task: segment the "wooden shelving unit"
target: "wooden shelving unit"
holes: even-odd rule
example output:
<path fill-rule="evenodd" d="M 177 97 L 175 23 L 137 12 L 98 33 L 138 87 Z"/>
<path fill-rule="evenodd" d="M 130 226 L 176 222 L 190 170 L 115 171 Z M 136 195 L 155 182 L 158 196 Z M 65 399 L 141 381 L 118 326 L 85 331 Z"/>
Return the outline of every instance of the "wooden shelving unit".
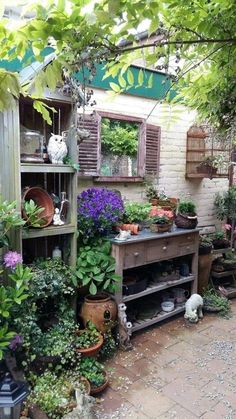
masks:
<path fill-rule="evenodd" d="M 198 261 L 199 234 L 198 230 L 186 230 L 174 228 L 171 232 L 159 234 L 146 231 L 142 231 L 136 236 L 131 237 L 129 240 L 122 242 L 112 241 L 112 253 L 116 260 L 116 272 L 123 277 L 127 269 L 135 268 L 139 267 L 148 269 L 148 265 L 158 262 L 174 259 L 185 256 L 190 260 L 190 275 L 175 280 L 171 280 L 163 282 L 150 282 L 145 290 L 135 294 L 127 295 L 123 295 L 122 288 L 116 295 L 116 299 L 118 303 L 124 303 L 128 306 L 138 301 L 142 305 L 142 301 L 147 297 L 153 295 L 154 303 L 157 303 L 157 310 L 159 305 L 158 300 L 160 296 L 160 292 L 180 285 L 187 284 L 191 293 L 197 292 Z M 132 332 L 136 331 L 162 321 L 184 311 L 184 304 L 182 305 L 177 305 L 173 311 L 169 312 L 160 312 L 152 317 L 144 320 L 135 320 L 133 323 Z"/>
<path fill-rule="evenodd" d="M 52 246 L 55 246 L 58 242 L 64 247 L 65 261 L 72 266 L 76 265 L 77 249 L 77 173 L 75 169 L 69 165 L 62 165 L 35 163 L 20 163 L 20 127 L 22 126 L 30 130 L 37 130 L 42 134 L 47 142 L 52 132 L 57 133 L 67 130 L 70 126 L 72 113 L 72 107 L 67 97 L 63 103 L 63 100 L 54 99 L 51 94 L 49 105 L 56 109 L 57 113 L 52 115 L 53 126 L 48 126 L 39 114 L 33 109 L 32 102 L 29 98 L 22 98 L 16 103 L 14 108 L 6 111 L 0 115 L 0 130 L 2 139 L 0 143 L 0 162 L 2 175 L 1 188 L 1 192 L 4 199 L 11 201 L 16 201 L 18 210 L 21 211 L 22 192 L 23 188 L 30 186 L 39 186 L 51 193 L 58 195 L 64 190 L 70 203 L 70 208 L 68 224 L 60 226 L 55 226 L 51 225 L 44 228 L 22 228 L 15 232 L 12 241 L 14 248 L 22 252 L 23 256 L 25 247 L 33 254 L 36 247 L 38 252 L 35 256 L 51 257 Z M 67 142 L 70 157 L 73 163 L 77 163 L 77 144 L 76 140 L 69 131 Z"/>

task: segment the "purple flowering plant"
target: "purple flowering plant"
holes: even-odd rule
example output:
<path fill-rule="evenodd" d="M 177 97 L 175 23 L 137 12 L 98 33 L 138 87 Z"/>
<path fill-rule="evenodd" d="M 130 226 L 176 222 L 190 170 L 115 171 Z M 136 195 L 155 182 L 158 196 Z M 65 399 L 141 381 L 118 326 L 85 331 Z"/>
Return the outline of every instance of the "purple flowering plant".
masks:
<path fill-rule="evenodd" d="M 10 269 L 15 270 L 18 263 L 22 263 L 22 258 L 21 254 L 20 254 L 15 251 L 8 251 L 4 256 L 4 263 L 5 267 Z"/>
<path fill-rule="evenodd" d="M 105 188 L 91 188 L 79 194 L 77 201 L 78 228 L 80 233 L 86 238 L 89 238 L 100 235 L 104 235 L 111 230 L 113 225 L 121 219 L 124 213 L 124 206 L 122 200 L 117 193 L 114 192 Z"/>

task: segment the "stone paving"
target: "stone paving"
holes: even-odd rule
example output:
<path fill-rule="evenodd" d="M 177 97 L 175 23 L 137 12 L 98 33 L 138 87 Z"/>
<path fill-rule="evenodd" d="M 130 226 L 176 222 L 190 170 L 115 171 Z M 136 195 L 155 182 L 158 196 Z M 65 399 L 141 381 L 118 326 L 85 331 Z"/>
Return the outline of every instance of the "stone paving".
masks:
<path fill-rule="evenodd" d="M 110 387 L 100 396 L 96 417 L 100 419 L 117 419 L 121 418 L 142 419 L 169 419 L 173 418 L 184 419 L 202 418 L 207 419 L 236 419 L 236 299 L 232 304 L 232 316 L 228 320 L 215 315 L 206 314 L 203 320 L 195 325 L 189 325 L 180 317 L 136 334 L 132 339 L 134 350 L 127 352 L 118 352 L 115 358 L 107 363 L 110 377 Z"/>

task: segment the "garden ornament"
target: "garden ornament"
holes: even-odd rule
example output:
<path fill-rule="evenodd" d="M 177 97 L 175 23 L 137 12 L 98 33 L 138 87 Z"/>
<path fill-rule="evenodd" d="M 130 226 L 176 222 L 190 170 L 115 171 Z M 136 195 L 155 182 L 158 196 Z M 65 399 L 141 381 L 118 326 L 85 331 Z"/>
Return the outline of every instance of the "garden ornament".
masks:
<path fill-rule="evenodd" d="M 94 419 L 95 417 L 94 413 L 92 412 L 92 408 L 95 402 L 95 398 L 92 397 L 82 393 L 81 390 L 77 389 L 76 388 L 75 393 L 77 406 L 70 412 L 62 417 L 64 418 L 62 419 Z"/>
<path fill-rule="evenodd" d="M 132 332 L 132 323 L 127 321 L 126 309 L 127 309 L 126 305 L 123 303 L 119 304 L 118 303 L 118 308 L 119 328 L 119 344 L 120 348 L 126 351 L 132 349 L 132 345 L 130 341 L 130 339 Z"/>
<path fill-rule="evenodd" d="M 202 297 L 198 294 L 193 294 L 187 301 L 185 304 L 185 311 L 184 318 L 188 320 L 189 322 L 193 323 L 197 323 L 199 319 L 203 318 L 202 308 L 203 306 L 203 301 Z"/>
<path fill-rule="evenodd" d="M 131 232 L 130 230 L 124 231 L 126 230 L 120 230 L 119 234 L 114 238 L 119 241 L 124 241 L 130 238 L 131 236 Z"/>
<path fill-rule="evenodd" d="M 66 158 L 67 152 L 67 146 L 65 142 L 65 137 L 64 137 L 60 135 L 56 135 L 52 133 L 48 143 L 48 152 L 49 158 L 52 164 L 63 164 L 63 160 L 65 156 Z"/>
<path fill-rule="evenodd" d="M 64 221 L 61 220 L 60 215 L 60 210 L 57 208 L 55 208 L 55 212 L 53 218 L 53 225 L 64 225 Z"/>

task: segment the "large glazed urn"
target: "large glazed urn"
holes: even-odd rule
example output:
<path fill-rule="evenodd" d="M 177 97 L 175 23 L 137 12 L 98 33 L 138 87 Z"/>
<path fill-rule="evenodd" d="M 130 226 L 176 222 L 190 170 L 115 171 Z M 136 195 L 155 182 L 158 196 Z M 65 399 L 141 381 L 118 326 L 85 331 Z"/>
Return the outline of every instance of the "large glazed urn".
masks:
<path fill-rule="evenodd" d="M 115 323 L 117 316 L 117 305 L 110 295 L 106 293 L 99 293 L 94 296 L 92 295 L 86 295 L 85 299 L 81 309 L 81 313 L 80 313 L 85 325 L 89 320 L 93 322 L 97 329 L 98 330 L 103 333 L 106 331 L 106 323 L 110 320 Z"/>

